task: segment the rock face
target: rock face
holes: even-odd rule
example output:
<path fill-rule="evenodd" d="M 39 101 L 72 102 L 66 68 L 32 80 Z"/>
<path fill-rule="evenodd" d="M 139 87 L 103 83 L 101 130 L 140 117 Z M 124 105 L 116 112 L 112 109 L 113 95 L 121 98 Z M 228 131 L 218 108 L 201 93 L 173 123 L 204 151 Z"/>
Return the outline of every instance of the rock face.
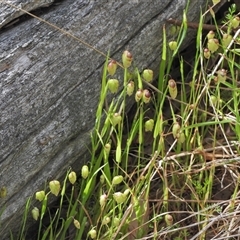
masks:
<path fill-rule="evenodd" d="M 0 143 L 0 188 L 7 187 L 7 196 L 0 199 L 0 209 L 5 209 L 0 218 L 0 233 L 1 239 L 9 239 L 9 229 L 18 230 L 26 199 L 43 186 L 46 181 L 63 176 L 70 165 L 76 170 L 80 169 L 82 163 L 88 160 L 89 153 L 87 149 L 90 143 L 89 134 L 94 125 L 96 107 L 98 103 L 101 78 L 101 72 L 105 57 L 94 49 L 107 53 L 109 49 L 113 58 L 119 59 L 123 50 L 128 49 L 132 52 L 136 66 L 140 68 L 147 67 L 157 71 L 160 59 L 162 40 L 162 27 L 170 17 L 181 19 L 187 0 L 112 1 L 106 0 L 97 1 L 93 0 L 62 0 L 54 3 L 46 8 L 40 9 L 34 13 L 38 16 L 80 38 L 92 47 L 87 46 L 73 38 L 66 35 L 43 22 L 31 17 L 21 17 L 18 22 L 11 26 L 4 27 L 11 13 L 11 20 L 20 15 L 8 7 L 6 11 L 7 15 L 0 15 Z M 187 17 L 191 21 L 197 21 L 200 11 L 200 6 L 206 6 L 205 0 L 191 0 Z M 28 0 L 34 8 L 24 8 L 28 10 L 39 8 L 34 4 L 45 1 Z M 1 0 L 0 9 L 5 9 L 6 4 Z"/>

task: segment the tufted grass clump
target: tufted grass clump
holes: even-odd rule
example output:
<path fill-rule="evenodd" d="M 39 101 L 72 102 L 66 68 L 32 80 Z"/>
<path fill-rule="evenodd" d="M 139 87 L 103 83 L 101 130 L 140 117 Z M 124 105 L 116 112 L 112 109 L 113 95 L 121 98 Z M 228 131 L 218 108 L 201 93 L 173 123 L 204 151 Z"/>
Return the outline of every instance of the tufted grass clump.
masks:
<path fill-rule="evenodd" d="M 132 239 L 231 239 L 240 235 L 238 230 L 239 208 L 239 168 L 240 116 L 239 112 L 240 94 L 238 78 L 239 70 L 239 26 L 236 6 L 232 4 L 223 22 L 224 28 L 218 26 L 212 12 L 215 31 L 206 32 L 203 27 L 205 13 L 201 16 L 196 36 L 195 51 L 191 63 L 181 55 L 180 48 L 188 31 L 187 18 L 185 12 L 179 31 L 170 37 L 166 33 L 167 29 L 163 28 L 163 46 L 159 71 L 155 73 L 150 69 L 133 68 L 134 54 L 124 50 L 121 62 L 107 56 L 102 75 L 102 84 L 94 129 L 91 134 L 91 158 L 82 168 L 80 174 L 70 168 L 63 182 L 53 179 L 45 189 L 40 189 L 34 196 L 41 204 L 40 208 L 30 206 L 29 200 L 26 206 L 25 216 L 32 211 L 33 218 L 38 222 L 37 239 L 107 239 L 117 240 Z M 59 196 L 59 203 L 54 212 L 49 210 L 48 199 L 50 197 Z M 174 77 L 172 67 L 173 61 L 178 62 L 179 77 Z M 16 239 L 25 239 L 25 228 L 26 218 L 24 218 L 22 231 Z M 191 70 L 186 73 L 185 66 L 191 64 Z M 46 224 L 46 215 L 50 221 Z M 127 106 L 133 105 L 130 111 Z M 158 80 L 153 81 L 158 74 Z"/>

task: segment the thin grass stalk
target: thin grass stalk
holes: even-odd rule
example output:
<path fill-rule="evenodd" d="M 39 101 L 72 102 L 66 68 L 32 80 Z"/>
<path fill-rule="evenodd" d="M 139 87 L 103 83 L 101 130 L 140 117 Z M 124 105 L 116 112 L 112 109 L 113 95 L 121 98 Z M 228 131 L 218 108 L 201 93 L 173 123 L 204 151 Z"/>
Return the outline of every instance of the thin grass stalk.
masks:
<path fill-rule="evenodd" d="M 25 206 L 24 213 L 21 225 L 21 228 L 19 232 L 19 237 L 18 235 L 17 239 L 23 239 L 25 238 L 24 234 L 25 236 L 26 227 L 27 219 L 29 212 L 31 204 L 32 198 L 33 197 L 29 197 L 27 201 Z"/>
<path fill-rule="evenodd" d="M 163 35 L 162 53 L 161 62 L 159 68 L 158 88 L 161 94 L 162 92 L 163 94 L 165 87 L 165 76 L 164 78 L 165 73 L 167 57 L 167 43 L 166 32 L 165 25 L 163 25 L 163 32 L 162 37 Z M 160 96 L 158 96 L 158 102 L 157 106 L 162 101 Z"/>

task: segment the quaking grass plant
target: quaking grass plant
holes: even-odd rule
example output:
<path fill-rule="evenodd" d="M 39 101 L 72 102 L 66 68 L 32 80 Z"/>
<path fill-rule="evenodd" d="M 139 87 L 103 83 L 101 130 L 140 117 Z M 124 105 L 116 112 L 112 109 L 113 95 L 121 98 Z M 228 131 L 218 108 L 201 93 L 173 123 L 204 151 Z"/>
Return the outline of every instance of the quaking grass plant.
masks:
<path fill-rule="evenodd" d="M 124 51 L 121 64 L 107 57 L 103 70 L 99 104 L 97 109 L 95 126 L 91 136 L 91 161 L 82 167 L 81 176 L 79 180 L 76 173 L 70 168 L 62 184 L 57 180 L 50 181 L 46 189 L 37 191 L 35 198 L 41 202 L 41 209 L 35 207 L 31 209 L 33 217 L 38 223 L 38 239 L 119 239 L 232 239 L 240 235 L 238 230 L 239 208 L 239 144 L 240 130 L 238 73 L 239 43 L 239 19 L 235 5 L 231 5 L 222 28 L 217 25 L 214 12 L 210 9 L 216 29 L 204 35 L 203 22 L 206 13 L 201 15 L 196 38 L 196 51 L 191 72 L 187 74 L 184 67 L 187 63 L 179 51 L 181 45 L 187 32 L 187 18 L 185 12 L 179 32 L 171 39 L 167 39 L 166 31 L 163 27 L 163 46 L 157 86 L 152 85 L 153 73 L 151 69 L 138 70 L 132 67 L 133 55 L 128 51 Z M 31 206 L 29 198 L 23 220 L 22 229 L 17 237 L 12 235 L 12 239 L 25 239 L 25 225 L 27 216 Z M 59 205 L 54 213 L 49 211 L 48 200 L 49 195 L 60 196 Z M 179 63 L 180 79 L 173 79 L 171 75 L 171 65 L 176 58 Z M 132 120 L 128 122 L 126 117 L 130 114 L 126 109 L 130 98 L 135 102 L 135 106 L 131 112 Z M 115 77 L 116 67 L 122 68 L 123 73 L 122 82 Z M 48 214 L 50 222 L 47 226 L 43 218 Z M 110 103 L 106 105 L 109 94 L 114 96 Z M 121 87 L 120 94 L 114 95 Z M 70 193 L 66 188 L 70 184 Z"/>

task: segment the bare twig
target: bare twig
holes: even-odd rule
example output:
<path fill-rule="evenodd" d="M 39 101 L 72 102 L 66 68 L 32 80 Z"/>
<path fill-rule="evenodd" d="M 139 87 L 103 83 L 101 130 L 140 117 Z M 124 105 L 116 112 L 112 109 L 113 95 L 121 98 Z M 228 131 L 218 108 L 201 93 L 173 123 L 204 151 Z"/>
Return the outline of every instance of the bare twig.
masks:
<path fill-rule="evenodd" d="M 214 31 L 218 29 L 220 29 L 224 31 L 227 31 L 228 29 L 228 27 L 223 25 L 217 25 L 219 26 L 208 24 L 202 24 L 202 29 L 210 31 L 212 30 Z M 166 20 L 168 21 L 166 22 L 179 26 L 181 26 L 182 22 L 182 21 L 175 19 L 171 18 Z M 193 22 L 187 22 L 187 26 L 190 28 L 194 29 L 198 29 L 199 25 L 199 23 Z M 240 27 L 236 27 L 238 28 L 232 30 L 235 32 L 239 29 L 240 29 Z"/>

